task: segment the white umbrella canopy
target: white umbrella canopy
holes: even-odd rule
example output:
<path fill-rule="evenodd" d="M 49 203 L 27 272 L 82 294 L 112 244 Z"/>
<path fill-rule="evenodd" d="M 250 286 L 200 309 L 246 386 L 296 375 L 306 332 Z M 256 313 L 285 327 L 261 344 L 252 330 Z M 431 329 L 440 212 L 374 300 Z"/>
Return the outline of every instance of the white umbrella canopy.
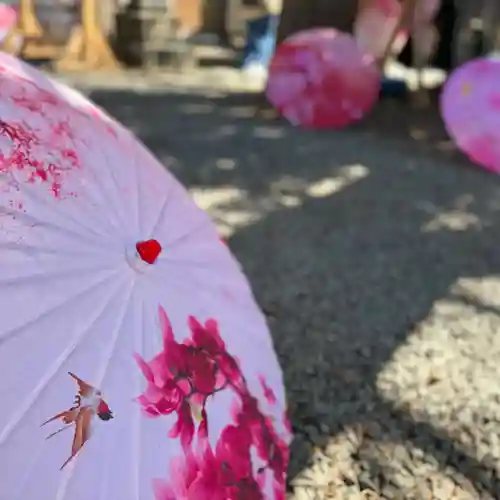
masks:
<path fill-rule="evenodd" d="M 290 438 L 282 376 L 265 321 L 238 264 L 221 241 L 209 217 L 193 203 L 185 190 L 130 133 L 78 93 L 56 83 L 16 59 L 2 54 L 0 58 L 0 393 L 0 500 L 69 500 L 275 499 L 283 499 Z"/>

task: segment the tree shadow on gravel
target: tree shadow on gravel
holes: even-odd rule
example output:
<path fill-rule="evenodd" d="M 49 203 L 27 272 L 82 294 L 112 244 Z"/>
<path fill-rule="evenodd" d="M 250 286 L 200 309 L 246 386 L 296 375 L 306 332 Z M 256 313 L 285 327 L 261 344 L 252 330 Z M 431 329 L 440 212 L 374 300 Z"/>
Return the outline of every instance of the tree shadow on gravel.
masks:
<path fill-rule="evenodd" d="M 171 162 L 174 172 L 190 189 L 215 190 L 239 189 L 240 196 L 229 196 L 220 209 L 238 215 L 229 244 L 250 277 L 258 300 L 267 315 L 285 374 L 296 438 L 292 450 L 291 482 L 309 463 L 316 447 L 327 449 L 329 439 L 348 428 L 357 428 L 367 443 L 399 443 L 399 452 L 410 458 L 393 458 L 400 463 L 417 463 L 411 449 L 418 448 L 473 496 L 500 498 L 500 484 L 495 465 L 481 458 L 477 449 L 460 442 L 462 429 L 442 429 L 429 415 L 398 403 L 387 381 L 381 393 L 380 376 L 397 351 L 418 333 L 437 301 L 450 297 L 450 290 L 460 278 L 481 278 L 499 274 L 500 186 L 496 178 L 461 164 L 458 168 L 448 161 L 455 153 L 407 141 L 366 125 L 348 131 L 324 133 L 300 132 L 281 123 L 254 120 L 251 107 L 235 98 L 94 91 L 90 97 L 135 131 L 162 160 Z M 359 485 L 381 491 L 386 498 L 395 498 L 414 487 L 374 471 L 369 448 L 356 450 L 369 472 L 357 471 Z M 383 108 L 370 119 L 372 124 L 382 121 Z M 400 110 L 397 119 L 406 121 Z M 422 351 L 421 357 L 433 355 Z"/>

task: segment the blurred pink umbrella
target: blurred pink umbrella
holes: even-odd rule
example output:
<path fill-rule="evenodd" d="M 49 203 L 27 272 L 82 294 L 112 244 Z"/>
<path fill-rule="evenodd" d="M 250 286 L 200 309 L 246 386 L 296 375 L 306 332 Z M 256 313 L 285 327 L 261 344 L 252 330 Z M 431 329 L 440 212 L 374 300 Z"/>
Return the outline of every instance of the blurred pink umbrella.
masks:
<path fill-rule="evenodd" d="M 378 99 L 380 75 L 372 57 L 361 50 L 351 36 L 329 28 L 318 28 L 297 33 L 288 38 L 278 47 L 270 66 L 266 94 L 269 100 L 278 111 L 293 124 L 314 128 L 340 128 L 359 120 L 371 109 Z"/>
<path fill-rule="evenodd" d="M 0 498 L 95 500 L 102 497 L 124 500 L 224 499 L 228 498 L 283 499 L 290 433 L 285 414 L 285 399 L 282 376 L 264 318 L 239 267 L 206 214 L 196 207 L 178 181 L 124 128 L 88 104 L 86 98 L 58 84 L 10 56 L 0 54 L 0 382 Z"/>
<path fill-rule="evenodd" d="M 14 28 L 17 21 L 18 15 L 18 10 L 17 6 L 12 5 L 5 3 L 0 3 L 0 43 L 2 43 L 11 30 Z M 20 47 L 21 41 L 21 37 L 16 41 Z"/>
<path fill-rule="evenodd" d="M 500 173 L 500 59 L 492 58 L 481 58 L 469 62 L 453 72 L 446 83 L 441 96 L 441 113 L 448 132 L 460 150 L 464 152 L 471 160 L 493 172 Z"/>
<path fill-rule="evenodd" d="M 18 16 L 17 8 L 11 5 L 1 2 L 0 3 L 0 36 L 2 40 L 6 35 L 14 26 L 17 20 L 17 14 Z"/>

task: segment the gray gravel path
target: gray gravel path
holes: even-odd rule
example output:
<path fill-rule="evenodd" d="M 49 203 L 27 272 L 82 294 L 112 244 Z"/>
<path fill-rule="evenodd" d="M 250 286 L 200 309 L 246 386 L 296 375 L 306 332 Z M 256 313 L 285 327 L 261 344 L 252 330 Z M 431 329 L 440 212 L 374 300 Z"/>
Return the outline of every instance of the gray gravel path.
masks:
<path fill-rule="evenodd" d="M 307 133 L 276 122 L 257 121 L 241 100 L 218 95 L 133 93 L 132 91 L 94 91 L 92 97 L 138 133 L 151 148 L 168 164 L 214 217 L 251 278 L 258 299 L 267 314 L 286 375 L 295 435 L 290 476 L 291 500 L 380 498 L 393 499 L 500 499 L 500 181 L 432 149 L 395 139 L 382 139 L 373 124 L 395 124 L 383 111 L 371 119 L 372 126 L 334 133 Z"/>

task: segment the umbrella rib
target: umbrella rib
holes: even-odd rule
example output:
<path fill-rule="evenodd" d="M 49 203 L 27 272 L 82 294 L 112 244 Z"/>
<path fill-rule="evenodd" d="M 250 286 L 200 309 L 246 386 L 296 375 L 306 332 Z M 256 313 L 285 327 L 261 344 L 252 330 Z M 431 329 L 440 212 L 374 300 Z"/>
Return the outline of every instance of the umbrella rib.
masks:
<path fill-rule="evenodd" d="M 109 157 L 106 147 L 99 149 L 99 154 L 107 168 L 102 168 L 101 171 L 103 172 L 107 172 L 109 179 L 110 177 L 113 185 L 114 185 L 116 194 L 119 194 L 121 190 L 117 180 L 114 174 L 113 167 L 113 161 L 109 161 Z M 112 189 L 110 189 L 102 192 L 109 194 L 107 195 L 108 201 L 111 197 L 113 198 L 114 212 L 122 228 L 127 228 L 127 221 L 123 217 L 121 208 L 119 203 L 116 202 L 120 199 L 111 195 Z M 102 183 L 100 183 L 100 184 L 102 188 Z"/>
<path fill-rule="evenodd" d="M 155 222 L 151 228 L 149 232 L 149 238 L 152 238 L 156 232 L 160 223 L 169 204 L 170 199 L 176 180 L 175 182 L 175 178 L 171 183 L 169 188 L 162 203 L 160 210 L 158 211 L 158 215 Z"/>
<path fill-rule="evenodd" d="M 86 196 L 95 200 L 96 204 L 101 207 L 106 207 L 108 204 L 108 197 L 106 192 L 102 188 L 102 183 L 96 177 L 93 172 L 91 168 L 86 168 L 85 173 L 90 176 L 92 181 L 91 185 L 93 189 L 84 191 Z M 115 231 L 119 230 L 113 220 L 106 218 L 109 226 L 111 228 Z M 120 222 L 117 217 L 117 224 L 120 224 L 121 220 Z"/>
<path fill-rule="evenodd" d="M 128 221 L 121 216 L 122 210 L 119 201 L 119 199 L 112 195 L 112 189 L 104 189 L 103 183 L 98 181 L 92 172 L 91 174 L 94 180 L 94 184 L 100 187 L 100 190 L 105 199 L 109 202 L 110 198 L 113 198 L 115 206 L 113 212 L 115 214 L 117 222 L 123 228 L 128 228 Z M 100 169 L 100 172 L 107 173 L 109 178 L 116 189 L 115 188 L 116 193 L 120 193 L 121 189 L 113 170 L 113 167 L 109 168 Z M 107 148 L 99 148 L 96 153 L 101 157 L 102 161 L 105 165 L 112 165 L 116 163 L 115 161 L 109 161 L 110 157 L 109 157 Z M 132 134 L 128 139 L 136 140 Z M 122 130 L 126 133 L 130 132 L 125 129 Z M 119 146 L 123 146 L 122 145 L 119 141 Z M 120 153 L 124 150 L 120 149 Z"/>
<path fill-rule="evenodd" d="M 219 262 L 214 259 L 209 258 L 205 261 L 184 259 L 176 258 L 172 258 L 171 255 L 166 255 L 164 256 L 160 256 L 158 260 L 159 261 L 175 263 L 176 266 L 185 266 L 192 269 L 195 268 L 200 268 L 210 270 L 208 269 L 213 269 L 214 265 Z M 224 263 L 223 257 L 221 255 L 220 262 Z"/>
<path fill-rule="evenodd" d="M 48 309 L 37 315 L 28 322 L 16 327 L 3 332 L 0 335 L 0 346 L 8 340 L 8 339 L 20 334 L 25 328 L 34 324 L 39 321 L 48 317 L 53 314 L 53 313 L 65 308 L 75 300 L 81 299 L 81 297 L 93 290 L 97 289 L 107 280 L 112 276 L 118 273 L 118 269 L 114 269 L 103 277 L 100 277 L 100 279 L 76 293 L 69 296 L 65 296 L 62 301 L 59 302 Z"/>
<path fill-rule="evenodd" d="M 34 189 L 29 189 L 29 187 L 22 184 L 19 185 L 19 190 L 23 193 L 30 199 L 34 201 L 58 216 L 64 215 L 69 222 L 79 227 L 87 232 L 88 234 L 101 239 L 105 237 L 109 237 L 109 233 L 96 231 L 95 227 L 84 224 L 79 220 L 69 214 L 70 212 L 59 209 L 52 210 L 47 202 L 39 197 L 36 193 Z M 57 200 L 60 202 L 64 202 L 64 198 L 63 200 Z"/>
<path fill-rule="evenodd" d="M 102 181 L 94 175 L 94 171 L 88 168 L 85 170 L 91 177 L 93 182 L 92 186 L 96 188 L 95 192 L 99 193 L 100 202 L 105 206 L 109 205 L 110 195 L 111 195 L 110 190 L 105 189 Z M 100 168 L 99 172 L 102 176 L 108 171 L 111 175 L 112 179 L 118 193 L 120 192 L 120 188 L 112 171 L 113 166 L 110 169 L 109 165 L 112 165 L 117 162 L 108 162 L 108 156 L 103 153 L 103 148 L 92 149 L 92 154 L 100 155 L 102 161 L 106 166 L 106 168 Z M 123 229 L 126 225 L 126 220 L 122 220 L 120 207 L 116 206 L 112 213 L 115 215 L 116 223 L 121 227 L 117 228 L 113 222 L 110 222 L 114 229 Z M 89 160 L 89 162 L 95 163 L 94 160 Z M 96 163 L 100 165 L 101 161 Z M 121 148 L 119 152 L 123 152 Z"/>
<path fill-rule="evenodd" d="M 18 489 L 17 487 L 15 498 L 26 498 L 27 496 L 25 490 L 31 483 L 30 478 L 36 465 L 38 461 L 42 455 L 45 442 L 41 441 L 37 447 L 33 446 L 25 464 L 24 465 L 23 477 L 19 484 Z"/>
<path fill-rule="evenodd" d="M 26 243 L 22 241 L 14 241 L 0 242 L 0 250 L 12 250 L 26 253 L 28 256 L 32 256 L 35 252 L 38 254 L 59 256 L 64 255 L 70 255 L 73 257 L 77 257 L 80 259 L 89 257 L 89 253 L 93 254 L 96 253 L 104 255 L 108 257 L 112 255 L 109 251 L 99 251 L 95 252 L 96 247 L 91 247 L 91 250 L 82 250 L 80 247 L 78 250 L 72 249 L 69 252 L 67 248 L 50 248 Z"/>
<path fill-rule="evenodd" d="M 19 275 L 5 279 L 0 276 L 0 285 L 3 287 L 10 287 L 14 288 L 19 286 L 34 285 L 38 280 L 42 280 L 44 283 L 49 279 L 55 279 L 63 277 L 67 277 L 74 278 L 75 272 L 86 273 L 102 271 L 106 271 L 108 268 L 102 265 L 75 267 L 68 269 L 61 270 L 60 268 L 49 272 L 45 271 L 22 276 Z M 0 337 L 0 344 L 2 343 L 3 333 Z M 112 271 L 116 273 L 116 268 Z"/>
<path fill-rule="evenodd" d="M 74 148 L 77 149 L 81 148 L 86 149 L 86 153 L 90 152 L 94 154 L 101 152 L 101 148 L 94 148 L 90 150 L 87 138 L 83 139 L 82 138 L 78 139 L 72 138 L 71 141 Z M 86 168 L 85 167 L 84 171 L 91 176 L 93 181 L 92 186 L 98 188 L 102 186 L 102 182 L 99 182 L 99 179 L 96 179 L 92 169 Z M 102 190 L 96 189 L 95 192 L 102 192 L 99 201 L 101 203 L 107 199 L 106 192 Z M 100 133 L 100 129 L 91 129 L 92 135 L 90 138 L 91 142 L 95 143 L 94 139 L 96 135 Z M 79 109 L 75 108 L 77 112 L 81 113 L 82 117 L 88 118 L 85 112 L 84 112 Z M 116 230 L 116 226 L 112 222 L 108 220 L 109 224 L 112 228 Z M 98 135 L 98 142 L 101 142 L 102 135 Z M 86 194 L 88 197 L 93 191 L 90 192 L 87 189 Z M 101 169 L 100 172 L 104 172 L 108 169 Z M 93 161 L 91 160 L 87 160 L 85 157 L 86 163 Z M 103 220 L 100 217 L 99 220 Z M 99 121 L 99 125 L 101 124 Z M 102 199 L 104 196 L 104 200 Z"/>
<path fill-rule="evenodd" d="M 142 427 L 141 410 L 138 404 L 134 409 L 134 428 L 132 434 L 134 451 L 133 455 L 135 462 L 133 469 L 134 476 L 133 481 L 133 492 L 135 495 L 136 500 L 140 500 L 140 480 L 141 448 L 141 437 Z M 146 316 L 145 311 L 145 306 L 143 298 L 141 296 L 140 303 L 139 312 L 137 319 L 138 327 L 134 333 L 134 352 L 144 354 L 144 333 L 147 328 L 145 321 Z M 136 394 L 140 394 L 142 378 L 141 371 L 137 368 L 135 378 Z"/>
<path fill-rule="evenodd" d="M 120 312 L 117 316 L 116 324 L 112 331 L 111 340 L 105 355 L 101 357 L 101 362 L 97 369 L 99 373 L 93 380 L 93 386 L 102 388 L 104 380 L 109 370 L 110 365 L 117 347 L 119 338 L 127 311 L 130 307 L 135 282 L 131 281 L 125 298 L 122 302 L 122 308 Z M 68 469 L 61 483 L 56 496 L 57 500 L 65 500 L 68 487 L 75 471 L 78 466 L 77 460 L 72 467 Z M 115 296 L 111 296 L 105 304 L 96 320 L 104 313 Z M 120 287 L 116 295 L 123 293 L 123 287 Z M 90 324 L 95 324 L 95 321 Z"/>
<path fill-rule="evenodd" d="M 169 279 L 171 283 L 176 283 L 175 289 L 178 293 L 182 289 L 186 290 L 191 298 L 193 296 L 193 292 L 200 297 L 200 300 L 209 317 L 213 308 L 209 307 L 208 303 L 214 299 L 214 294 L 206 289 L 207 283 L 193 283 L 188 280 L 184 280 L 176 279 L 175 275 L 169 275 Z M 253 334 L 254 333 L 252 329 L 248 329 L 244 323 L 240 323 L 236 320 L 232 319 L 232 316 L 226 316 L 225 321 L 234 325 L 235 329 L 241 333 L 240 338 L 241 340 L 250 339 L 252 344 L 254 344 L 256 340 Z M 256 317 L 261 316 L 263 327 L 266 328 L 266 323 L 262 314 L 259 308 L 255 305 Z M 237 304 L 230 304 L 233 309 L 231 311 L 235 313 L 235 317 L 239 318 L 237 311 Z M 265 344 L 265 339 L 257 339 L 258 344 Z M 248 297 L 249 303 L 253 303 L 253 298 L 250 294 Z M 267 344 L 264 349 L 270 349 Z M 243 333 L 248 331 L 248 336 Z"/>
<path fill-rule="evenodd" d="M 38 227 L 50 228 L 54 230 L 70 237 L 70 238 L 74 238 L 86 244 L 90 244 L 95 247 L 97 243 L 101 243 L 101 240 L 97 238 L 94 240 L 87 235 L 73 230 L 68 227 L 56 224 L 52 222 L 44 221 L 32 215 L 25 212 L 19 212 L 2 207 L 0 207 L 0 213 L 20 220 L 25 220 L 27 225 L 35 228 Z"/>
<path fill-rule="evenodd" d="M 208 216 L 207 217 L 205 213 L 201 213 L 205 218 L 198 224 L 191 228 L 185 233 L 172 240 L 168 243 L 169 248 L 172 248 L 183 241 L 194 233 L 198 233 L 202 230 L 206 228 L 211 229 L 213 228 L 212 222 Z"/>
<path fill-rule="evenodd" d="M 226 284 L 228 280 L 224 278 L 224 274 L 228 269 L 227 263 L 223 269 L 219 269 L 216 265 L 219 262 L 214 260 L 212 264 L 209 261 L 205 262 L 200 262 L 176 259 L 165 257 L 160 262 L 165 263 L 169 262 L 177 268 L 181 267 L 187 270 L 204 269 L 209 275 L 209 279 L 193 280 L 194 284 L 198 284 L 199 286 L 206 287 L 207 283 L 217 286 Z M 237 272 L 238 274 L 238 282 L 242 271 L 236 265 L 231 269 L 228 270 L 232 273 Z M 167 280 L 172 279 L 172 274 L 167 274 Z M 192 274 L 186 273 L 186 275 L 192 276 Z M 163 271 L 166 271 L 161 267 L 159 268 Z"/>
<path fill-rule="evenodd" d="M 139 167 L 140 163 L 138 155 L 138 151 L 136 148 L 133 164 L 132 166 L 134 170 L 135 186 L 134 192 L 135 194 L 135 211 L 134 211 L 136 223 L 136 227 L 138 234 L 142 234 L 143 230 L 141 221 L 140 198 L 140 190 Z"/>
<path fill-rule="evenodd" d="M 126 294 L 126 298 L 122 302 L 123 306 L 119 316 L 117 323 L 112 332 L 112 338 L 106 354 L 102 360 L 102 364 L 100 368 L 100 372 L 95 381 L 95 386 L 101 386 L 104 379 L 108 371 L 112 358 L 117 346 L 118 341 L 124 322 L 127 311 L 130 307 L 135 281 L 131 280 L 129 289 Z M 121 290 L 123 293 L 123 288 Z"/>
<path fill-rule="evenodd" d="M 122 283 L 118 281 L 117 290 L 101 303 L 101 306 L 85 327 L 79 330 L 68 347 L 62 352 L 21 405 L 13 414 L 12 418 L 7 422 L 0 434 L 0 445 L 5 443 L 19 424 L 36 402 L 48 385 L 59 372 L 64 363 L 68 360 L 86 336 L 86 335 L 107 309 L 109 305 L 122 290 Z M 40 315 L 29 323 L 8 332 L 0 337 L 0 343 L 15 332 L 19 332 L 28 325 L 34 323 L 44 317 L 52 313 L 56 310 L 67 305 L 74 300 L 89 292 L 103 283 L 110 276 L 108 276 L 92 286 L 66 300 L 63 304 L 59 304 L 47 313 Z"/>

